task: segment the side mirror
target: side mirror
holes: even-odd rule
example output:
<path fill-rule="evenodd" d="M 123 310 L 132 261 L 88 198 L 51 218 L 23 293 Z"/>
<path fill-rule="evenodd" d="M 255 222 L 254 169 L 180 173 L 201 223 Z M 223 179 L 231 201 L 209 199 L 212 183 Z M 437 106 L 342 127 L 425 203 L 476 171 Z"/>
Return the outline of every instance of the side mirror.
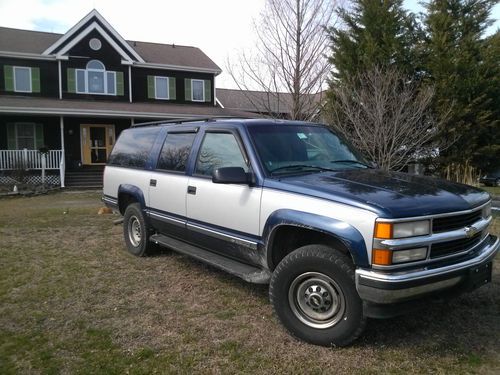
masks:
<path fill-rule="evenodd" d="M 223 168 L 218 168 L 213 171 L 212 178 L 212 182 L 216 183 L 229 184 L 250 184 L 250 179 L 248 175 L 243 168 L 239 167 L 221 167 Z"/>

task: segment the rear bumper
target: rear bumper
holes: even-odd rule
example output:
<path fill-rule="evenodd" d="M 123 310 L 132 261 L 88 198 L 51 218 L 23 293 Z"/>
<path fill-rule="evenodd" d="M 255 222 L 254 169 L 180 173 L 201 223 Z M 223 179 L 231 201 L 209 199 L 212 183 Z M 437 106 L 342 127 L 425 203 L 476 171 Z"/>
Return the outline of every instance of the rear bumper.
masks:
<path fill-rule="evenodd" d="M 391 305 L 422 298 L 455 287 L 465 290 L 472 290 L 491 281 L 491 264 L 500 247 L 500 241 L 497 237 L 490 235 L 474 258 L 450 265 L 433 268 L 427 267 L 409 272 L 387 273 L 372 270 L 360 269 L 356 270 L 356 287 L 361 298 L 365 303 L 381 305 Z"/>

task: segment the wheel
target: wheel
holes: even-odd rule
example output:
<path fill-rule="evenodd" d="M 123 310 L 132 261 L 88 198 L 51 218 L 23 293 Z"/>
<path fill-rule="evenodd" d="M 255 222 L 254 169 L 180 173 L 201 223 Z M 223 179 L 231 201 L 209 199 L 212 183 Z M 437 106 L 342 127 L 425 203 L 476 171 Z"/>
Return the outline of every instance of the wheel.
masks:
<path fill-rule="evenodd" d="M 279 319 L 292 335 L 309 343 L 325 346 L 346 346 L 359 337 L 365 327 L 366 319 L 363 314 L 362 302 L 356 290 L 354 278 L 354 267 L 350 259 L 339 251 L 323 245 L 310 245 L 299 248 L 288 255 L 279 263 L 273 274 L 270 284 L 270 300 Z"/>
<path fill-rule="evenodd" d="M 134 203 L 129 205 L 128 205 L 125 211 L 123 224 L 124 238 L 128 251 L 132 254 L 138 256 L 145 256 L 149 251 L 153 249 L 153 245 L 149 240 L 149 235 L 150 229 L 145 220 L 139 203 Z"/>

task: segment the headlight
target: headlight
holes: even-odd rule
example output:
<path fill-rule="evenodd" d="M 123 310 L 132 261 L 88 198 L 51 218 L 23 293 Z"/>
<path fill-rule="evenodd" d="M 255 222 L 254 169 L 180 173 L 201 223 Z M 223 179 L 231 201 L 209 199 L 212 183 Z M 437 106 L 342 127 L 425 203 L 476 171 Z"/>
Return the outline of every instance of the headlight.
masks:
<path fill-rule="evenodd" d="M 400 250 L 396 250 L 392 251 L 387 249 L 372 249 L 372 263 L 375 265 L 379 265 L 388 266 L 393 264 L 397 264 L 417 261 L 426 259 L 428 247 L 423 247 L 419 248 Z"/>
<path fill-rule="evenodd" d="M 426 259 L 427 255 L 427 246 L 422 248 L 410 249 L 393 251 L 392 258 L 392 264 L 407 262 L 411 262 Z"/>
<path fill-rule="evenodd" d="M 485 219 L 489 218 L 491 215 L 491 202 L 485 206 L 483 207 L 482 212 L 482 217 Z"/>
<path fill-rule="evenodd" d="M 421 221 L 395 223 L 377 222 L 375 229 L 375 238 L 384 239 L 389 239 L 402 238 L 426 235 L 430 234 L 430 220 L 423 220 Z"/>

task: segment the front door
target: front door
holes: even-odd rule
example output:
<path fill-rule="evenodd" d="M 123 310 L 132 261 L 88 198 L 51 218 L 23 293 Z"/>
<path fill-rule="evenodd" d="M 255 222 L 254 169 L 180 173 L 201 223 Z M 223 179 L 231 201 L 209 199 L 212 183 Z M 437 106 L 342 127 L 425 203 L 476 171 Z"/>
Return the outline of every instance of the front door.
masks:
<path fill-rule="evenodd" d="M 114 125 L 85 125 L 81 124 L 81 137 L 82 163 L 85 165 L 101 165 L 105 164 L 113 146 L 115 141 L 115 130 Z"/>

